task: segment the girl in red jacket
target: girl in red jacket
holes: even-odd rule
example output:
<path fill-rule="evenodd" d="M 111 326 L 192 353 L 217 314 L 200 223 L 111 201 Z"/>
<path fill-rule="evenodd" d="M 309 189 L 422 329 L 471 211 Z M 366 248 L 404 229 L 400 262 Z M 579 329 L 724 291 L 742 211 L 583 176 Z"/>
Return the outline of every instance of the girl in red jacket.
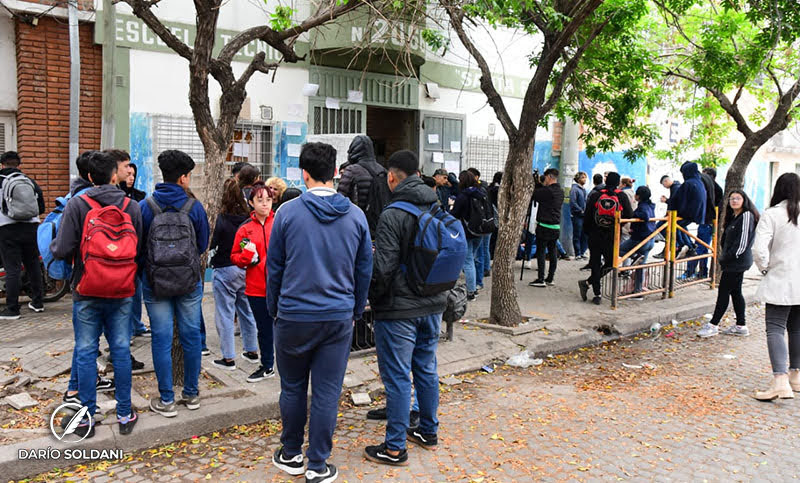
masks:
<path fill-rule="evenodd" d="M 272 210 L 273 189 L 265 185 L 264 181 L 258 181 L 253 185 L 248 197 L 248 201 L 253 210 L 250 215 L 250 220 L 241 225 L 236 234 L 231 254 L 231 260 L 235 265 L 246 269 L 246 283 L 245 294 L 248 298 L 257 326 L 261 366 L 247 378 L 247 382 L 257 382 L 275 375 L 273 368 L 274 360 L 273 334 L 272 329 L 273 322 L 267 310 L 266 297 L 266 268 L 267 250 L 274 217 Z"/>

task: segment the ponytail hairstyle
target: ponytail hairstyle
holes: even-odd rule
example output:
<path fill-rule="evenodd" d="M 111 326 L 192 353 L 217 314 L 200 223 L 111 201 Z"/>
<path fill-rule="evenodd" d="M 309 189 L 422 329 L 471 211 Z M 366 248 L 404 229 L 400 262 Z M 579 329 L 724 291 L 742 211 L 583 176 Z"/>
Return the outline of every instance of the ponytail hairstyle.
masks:
<path fill-rule="evenodd" d="M 725 225 L 731 224 L 735 217 L 735 214 L 730 205 L 730 196 L 734 194 L 738 194 L 743 198 L 742 213 L 749 212 L 754 216 L 754 226 L 758 223 L 760 216 L 758 211 L 753 202 L 743 190 L 739 189 L 733 189 L 728 195 L 728 201 L 725 207 Z"/>
<path fill-rule="evenodd" d="M 794 173 L 784 173 L 778 179 L 775 185 L 770 203 L 770 207 L 774 207 L 783 201 L 787 201 L 787 212 L 790 222 L 797 226 L 800 213 L 800 176 Z"/>
<path fill-rule="evenodd" d="M 250 211 L 243 197 L 236 180 L 232 178 L 225 181 L 221 202 L 220 213 L 232 215 L 248 215 Z"/>

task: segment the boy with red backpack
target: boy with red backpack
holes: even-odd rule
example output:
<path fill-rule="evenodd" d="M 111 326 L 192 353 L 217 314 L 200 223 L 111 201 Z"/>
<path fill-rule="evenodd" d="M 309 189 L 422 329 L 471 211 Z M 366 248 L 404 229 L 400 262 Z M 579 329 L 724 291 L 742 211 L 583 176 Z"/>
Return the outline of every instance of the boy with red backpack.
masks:
<path fill-rule="evenodd" d="M 142 231 L 142 220 L 139 206 L 131 201 L 117 186 L 117 162 L 106 153 L 93 152 L 89 160 L 89 178 L 96 185 L 84 194 L 73 198 L 67 203 L 58 233 L 51 246 L 52 254 L 59 259 L 73 260 L 72 288 L 74 308 L 75 351 L 77 363 L 78 395 L 82 405 L 88 407 L 88 416 L 81 421 L 75 432 L 80 436 L 93 437 L 94 429 L 89 419 L 96 411 L 97 358 L 100 332 L 104 332 L 108 342 L 115 374 L 117 413 L 120 434 L 129 434 L 137 421 L 137 416 L 131 405 L 130 317 L 135 286 L 139 241 Z"/>
<path fill-rule="evenodd" d="M 611 172 L 606 177 L 605 186 L 601 189 L 592 191 L 587 199 L 584 220 L 584 231 L 589 237 L 588 242 L 590 257 L 591 276 L 586 280 L 578 281 L 581 298 L 585 301 L 588 299 L 588 291 L 590 284 L 594 292 L 593 302 L 596 306 L 601 304 L 601 278 L 613 265 L 614 225 L 616 212 L 620 212 L 622 218 L 631 218 L 633 214 L 629 199 L 619 188 L 620 178 L 619 173 Z"/>

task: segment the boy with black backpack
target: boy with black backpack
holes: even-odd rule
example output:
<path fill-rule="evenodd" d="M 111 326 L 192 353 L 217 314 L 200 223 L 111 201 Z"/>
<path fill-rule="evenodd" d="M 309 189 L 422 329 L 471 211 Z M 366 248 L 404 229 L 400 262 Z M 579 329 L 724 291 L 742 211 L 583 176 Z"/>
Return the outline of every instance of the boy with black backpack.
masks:
<path fill-rule="evenodd" d="M 587 301 L 590 284 L 594 292 L 593 302 L 596 306 L 601 304 L 601 278 L 613 265 L 614 228 L 616 212 L 620 212 L 621 218 L 633 218 L 633 212 L 629 199 L 618 187 L 620 182 L 620 174 L 611 171 L 606 177 L 606 182 L 603 188 L 591 192 L 587 200 L 584 218 L 584 230 L 589 237 L 589 241 L 591 276 L 586 280 L 578 281 L 581 299 Z"/>
<path fill-rule="evenodd" d="M 338 193 L 348 198 L 360 208 L 366 215 L 371 235 L 374 240 L 378 220 L 384 207 L 388 204 L 391 193 L 386 182 L 387 176 L 386 169 L 376 161 L 372 141 L 367 135 L 359 135 L 354 138 L 348 149 L 348 167 L 342 174 L 338 189 Z"/>
<path fill-rule="evenodd" d="M 73 324 L 75 332 L 74 359 L 77 365 L 78 397 L 82 405 L 88 407 L 89 417 L 81 421 L 75 432 L 81 436 L 92 437 L 95 431 L 88 418 L 96 412 L 97 359 L 101 332 L 105 334 L 110 350 L 115 376 L 116 408 L 120 434 L 130 434 L 138 419 L 131 405 L 131 369 L 129 321 L 135 289 L 135 278 L 142 223 L 139 205 L 131 202 L 117 186 L 117 166 L 115 161 L 105 153 L 93 152 L 89 160 L 89 177 L 96 186 L 84 194 L 71 198 L 66 206 L 57 235 L 50 248 L 55 258 L 73 261 L 72 289 L 73 299 Z"/>
<path fill-rule="evenodd" d="M 21 269 L 24 264 L 29 276 L 32 288 L 31 301 L 27 306 L 35 312 L 44 312 L 43 299 L 42 278 L 39 266 L 39 254 L 36 241 L 39 216 L 44 213 L 44 203 L 41 187 L 19 170 L 21 159 L 15 151 L 7 151 L 0 156 L 0 254 L 6 273 L 6 306 L 0 313 L 0 320 L 15 320 L 20 318 L 20 307 L 18 301 L 20 286 Z"/>
<path fill-rule="evenodd" d="M 177 411 L 173 388 L 171 351 L 173 335 L 173 318 L 177 321 L 184 358 L 183 402 L 189 410 L 200 409 L 198 384 L 201 362 L 201 318 L 203 287 L 200 256 L 206 250 L 209 239 L 209 226 L 206 213 L 201 203 L 187 194 L 195 163 L 186 153 L 176 150 L 167 150 L 159 155 L 158 162 L 164 181 L 156 185 L 153 195 L 140 202 L 143 222 L 143 261 L 142 292 L 149 317 L 152 334 L 151 348 L 160 396 L 150 398 L 150 409 L 166 417 L 176 417 Z"/>
<path fill-rule="evenodd" d="M 375 339 L 380 373 L 387 394 L 387 426 L 384 444 L 365 447 L 365 457 L 380 464 L 407 465 L 406 439 L 428 450 L 437 447 L 439 390 L 436 357 L 442 314 L 446 308 L 449 291 L 455 286 L 466 257 L 467 243 L 462 223 L 441 208 L 436 193 L 426 186 L 417 174 L 418 160 L 412 151 L 398 151 L 388 159 L 388 185 L 392 191 L 391 202 L 380 217 L 376 233 L 374 263 L 369 297 L 375 317 Z M 408 428 L 411 397 L 410 372 L 413 372 L 420 419 L 417 428 Z"/>

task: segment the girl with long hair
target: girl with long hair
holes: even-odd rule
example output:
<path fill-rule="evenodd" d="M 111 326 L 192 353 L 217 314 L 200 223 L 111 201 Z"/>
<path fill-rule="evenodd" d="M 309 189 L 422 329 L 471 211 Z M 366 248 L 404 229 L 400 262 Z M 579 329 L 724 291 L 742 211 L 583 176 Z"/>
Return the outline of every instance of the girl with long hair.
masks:
<path fill-rule="evenodd" d="M 800 391 L 800 258 L 797 254 L 797 249 L 800 245 L 800 228 L 798 221 L 800 217 L 800 176 L 794 173 L 786 173 L 778 177 L 769 207 L 764 213 L 757 227 L 753 251 L 754 261 L 764 276 L 758 288 L 757 297 L 766 304 L 766 329 L 768 350 L 773 374 L 772 386 L 765 391 L 757 391 L 754 396 L 757 400 L 772 400 L 778 398 L 794 398 L 793 391 Z M 788 330 L 788 348 L 786 337 Z"/>
<path fill-rule="evenodd" d="M 235 265 L 230 259 L 235 237 L 240 225 L 249 218 L 249 211 L 235 179 L 228 179 L 224 186 L 220 210 L 211 240 L 210 249 L 216 251 L 211 259 L 211 265 L 213 269 L 213 293 L 215 301 L 215 324 L 220 340 L 222 358 L 212 361 L 214 365 L 231 371 L 236 369 L 234 314 L 238 315 L 244 351 L 242 355 L 247 362 L 259 363 L 256 323 L 245 292 L 245 270 Z"/>
<path fill-rule="evenodd" d="M 699 330 L 697 336 L 705 338 L 715 336 L 719 333 L 719 324 L 729 305 L 732 298 L 737 323 L 722 332 L 727 335 L 748 336 L 749 330 L 746 325 L 745 316 L 746 303 L 742 293 L 743 275 L 753 264 L 752 246 L 759 217 L 758 211 L 744 191 L 735 188 L 728 196 L 725 217 L 726 222 L 720 241 L 718 261 L 722 271 L 719 284 L 715 310 L 711 319 Z"/>

